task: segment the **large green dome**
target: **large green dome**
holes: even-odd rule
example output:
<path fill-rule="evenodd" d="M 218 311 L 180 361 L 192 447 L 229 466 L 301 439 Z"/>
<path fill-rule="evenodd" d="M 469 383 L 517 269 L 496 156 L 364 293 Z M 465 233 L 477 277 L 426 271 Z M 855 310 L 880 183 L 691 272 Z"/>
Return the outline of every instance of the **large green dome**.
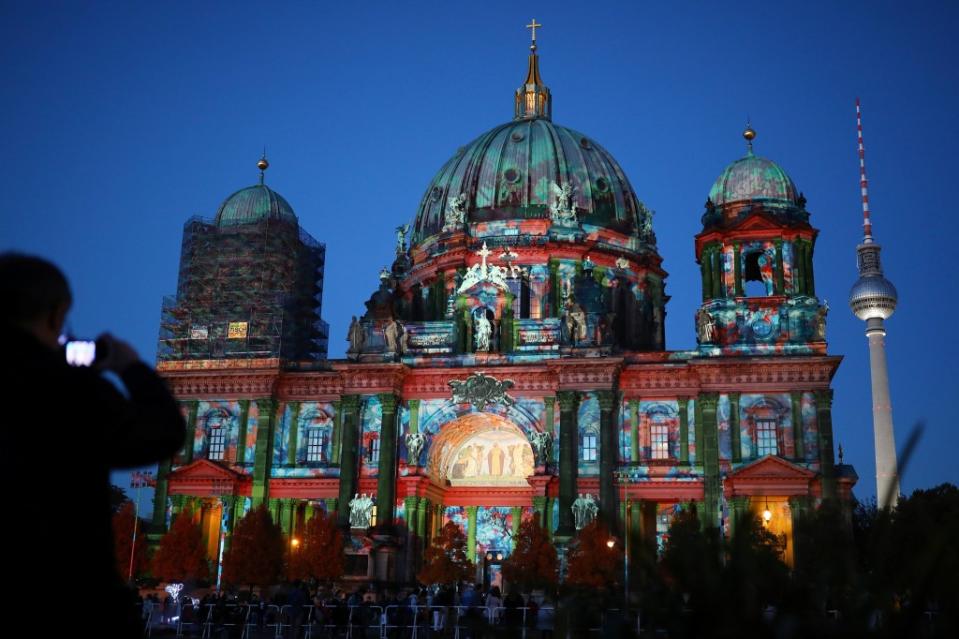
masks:
<path fill-rule="evenodd" d="M 220 227 L 240 225 L 259 222 L 268 219 L 297 223 L 297 219 L 290 204 L 282 196 L 263 184 L 259 184 L 239 190 L 228 197 L 218 209 L 214 222 Z"/>
<path fill-rule="evenodd" d="M 442 166 L 427 188 L 418 210 L 413 229 L 413 243 L 442 232 L 452 203 L 461 195 L 466 197 L 462 206 L 469 224 L 519 219 L 550 218 L 550 205 L 554 200 L 553 189 L 567 184 L 572 187 L 572 202 L 580 225 L 609 228 L 633 236 L 637 231 L 637 212 L 641 206 L 626 176 L 614 158 L 598 143 L 575 130 L 555 124 L 544 116 L 514 120 L 491 129 L 463 147 Z"/>
<path fill-rule="evenodd" d="M 741 202 L 760 201 L 767 204 L 793 206 L 798 203 L 799 194 L 793 181 L 780 166 L 770 160 L 755 155 L 750 151 L 746 156 L 735 161 L 725 168 L 710 190 L 709 197 L 713 204 L 720 206 Z"/>

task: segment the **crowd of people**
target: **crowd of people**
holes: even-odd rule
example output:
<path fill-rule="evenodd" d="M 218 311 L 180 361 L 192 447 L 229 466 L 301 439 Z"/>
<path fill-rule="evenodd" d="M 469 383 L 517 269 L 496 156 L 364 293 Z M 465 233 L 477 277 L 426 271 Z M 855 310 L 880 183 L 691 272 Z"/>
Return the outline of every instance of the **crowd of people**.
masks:
<path fill-rule="evenodd" d="M 306 636 L 307 628 L 314 637 L 386 637 L 400 639 L 413 636 L 436 637 L 457 635 L 469 639 L 479 639 L 490 636 L 551 638 L 555 619 L 554 605 L 548 596 L 523 596 L 514 590 L 504 595 L 496 585 L 485 589 L 482 584 L 466 584 L 458 588 L 442 587 L 376 591 L 361 587 L 348 593 L 342 589 L 322 586 L 312 589 L 306 584 L 298 581 L 282 585 L 266 598 L 250 591 L 209 593 L 198 599 L 185 595 L 176 600 L 169 595 L 162 599 L 153 593 L 141 598 L 142 618 L 151 629 L 176 628 L 183 634 L 206 634 L 204 627 L 240 637 L 243 631 L 275 635 L 278 626 L 283 636 L 294 638 Z"/>

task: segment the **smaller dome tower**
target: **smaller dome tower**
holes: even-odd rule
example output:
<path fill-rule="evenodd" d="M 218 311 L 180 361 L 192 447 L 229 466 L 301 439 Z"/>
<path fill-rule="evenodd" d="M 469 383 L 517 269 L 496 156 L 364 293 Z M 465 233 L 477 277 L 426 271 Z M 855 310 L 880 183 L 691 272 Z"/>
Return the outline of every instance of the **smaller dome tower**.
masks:
<path fill-rule="evenodd" d="M 774 161 L 755 155 L 753 148 L 756 131 L 748 125 L 743 134 L 747 144 L 747 154 L 727 166 L 711 188 L 702 219 L 704 229 L 696 238 L 696 256 L 702 271 L 703 304 L 695 316 L 700 353 L 705 355 L 791 353 L 825 353 L 825 317 L 829 307 L 816 300 L 813 267 L 813 250 L 818 231 L 810 226 L 805 198 L 788 174 Z"/>

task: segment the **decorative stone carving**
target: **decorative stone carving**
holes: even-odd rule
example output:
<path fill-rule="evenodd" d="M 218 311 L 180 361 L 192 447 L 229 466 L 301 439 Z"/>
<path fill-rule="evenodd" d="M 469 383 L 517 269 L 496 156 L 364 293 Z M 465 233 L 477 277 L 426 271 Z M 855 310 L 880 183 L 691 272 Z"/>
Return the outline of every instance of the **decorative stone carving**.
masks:
<path fill-rule="evenodd" d="M 625 270 L 629 268 L 629 261 L 623 257 L 619 257 L 616 261 L 616 266 L 620 269 Z"/>
<path fill-rule="evenodd" d="M 828 302 L 824 300 L 823 304 L 817 311 L 814 322 L 815 330 L 815 340 L 825 341 L 826 337 L 826 320 L 829 310 Z"/>
<path fill-rule="evenodd" d="M 575 302 L 569 301 L 564 312 L 563 319 L 564 335 L 568 343 L 575 345 L 585 341 L 587 334 L 587 325 L 586 314 L 581 306 Z"/>
<path fill-rule="evenodd" d="M 475 264 L 467 270 L 459 287 L 457 292 L 462 293 L 468 290 L 480 282 L 489 282 L 502 289 L 508 291 L 509 289 L 506 279 L 508 275 L 508 270 L 503 267 L 487 264 L 487 257 L 492 253 L 484 242 L 481 249 L 477 253 L 482 259 L 481 264 Z"/>
<path fill-rule="evenodd" d="M 598 513 L 598 503 L 590 493 L 584 494 L 580 493 L 578 497 L 573 503 L 571 507 L 574 517 L 574 523 L 576 530 L 581 530 L 594 520 Z"/>
<path fill-rule="evenodd" d="M 653 228 L 653 218 L 655 214 L 654 210 L 649 209 L 641 202 L 639 202 L 638 219 L 638 232 L 640 240 L 648 244 L 656 244 L 656 237 Z"/>
<path fill-rule="evenodd" d="M 411 466 L 417 466 L 419 458 L 427 441 L 427 434 L 420 432 L 407 433 L 404 437 L 406 447 L 408 452 L 407 459 L 407 464 Z"/>
<path fill-rule="evenodd" d="M 350 346 L 347 352 L 348 356 L 355 356 L 362 352 L 363 347 L 365 343 L 365 331 L 363 326 L 358 320 L 356 316 L 353 316 L 351 322 L 348 333 L 348 341 Z"/>
<path fill-rule="evenodd" d="M 551 189 L 554 199 L 550 207 L 551 219 L 554 224 L 565 226 L 572 226 L 577 224 L 577 215 L 572 203 L 573 189 L 572 185 L 567 182 L 561 186 L 556 183 L 551 184 Z"/>
<path fill-rule="evenodd" d="M 406 352 L 406 344 L 407 338 L 406 333 L 401 324 L 392 318 L 384 329 L 384 338 L 386 342 L 387 353 L 402 354 Z"/>
<path fill-rule="evenodd" d="M 700 343 L 704 344 L 714 342 L 716 327 L 716 322 L 712 315 L 706 310 L 701 308 L 697 312 L 697 330 Z"/>
<path fill-rule="evenodd" d="M 466 218 L 466 195 L 461 193 L 448 202 L 445 218 L 445 223 L 443 228 L 443 232 L 448 232 L 457 230 L 464 226 Z"/>
<path fill-rule="evenodd" d="M 531 445 L 535 451 L 538 463 L 544 465 L 550 462 L 552 454 L 552 437 L 550 433 L 546 431 L 537 431 L 531 434 L 530 439 Z"/>
<path fill-rule="evenodd" d="M 477 352 L 489 352 L 491 347 L 492 325 L 483 312 L 474 317 L 474 336 L 475 348 Z"/>
<path fill-rule="evenodd" d="M 501 403 L 507 406 L 512 406 L 516 401 L 505 392 L 514 385 L 512 380 L 499 380 L 478 371 L 463 381 L 455 380 L 450 381 L 449 385 L 452 389 L 453 402 L 458 403 L 471 403 L 481 412 L 487 404 Z"/>
<path fill-rule="evenodd" d="M 406 250 L 405 236 L 409 229 L 408 223 L 400 226 L 396 227 L 396 254 L 399 255 L 405 254 Z"/>
<path fill-rule="evenodd" d="M 361 495 L 355 494 L 354 498 L 349 502 L 350 516 L 350 524 L 351 528 L 369 528 L 371 524 L 374 505 L 372 498 L 366 494 Z"/>

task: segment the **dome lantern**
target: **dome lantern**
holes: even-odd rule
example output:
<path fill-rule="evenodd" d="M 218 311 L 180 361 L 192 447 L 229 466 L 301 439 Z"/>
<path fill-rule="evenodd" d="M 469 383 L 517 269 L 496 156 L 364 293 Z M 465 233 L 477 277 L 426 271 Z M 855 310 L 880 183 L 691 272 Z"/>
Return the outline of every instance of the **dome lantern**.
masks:
<path fill-rule="evenodd" d="M 532 42 L 529 56 L 527 77 L 523 85 L 516 90 L 515 96 L 514 119 L 519 120 L 539 118 L 551 119 L 551 95 L 549 89 L 542 81 L 540 76 L 536 40 L 536 29 L 543 26 L 534 20 L 526 27 L 532 29 Z"/>

